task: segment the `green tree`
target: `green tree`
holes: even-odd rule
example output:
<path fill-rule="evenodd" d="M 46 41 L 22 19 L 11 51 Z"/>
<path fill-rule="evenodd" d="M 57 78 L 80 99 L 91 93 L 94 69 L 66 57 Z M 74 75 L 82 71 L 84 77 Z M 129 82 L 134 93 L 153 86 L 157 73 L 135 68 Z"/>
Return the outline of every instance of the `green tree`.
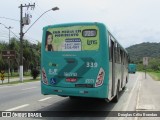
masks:
<path fill-rule="evenodd" d="M 28 71 L 30 69 L 34 67 L 38 67 L 36 66 L 39 64 L 40 58 L 40 54 L 41 44 L 39 41 L 37 45 L 35 44 L 30 43 L 29 40 L 24 40 L 23 43 L 23 61 L 24 71 Z M 10 39 L 10 44 L 7 43 L 3 41 L 0 41 L 0 53 L 3 50 L 14 50 L 16 54 L 16 55 L 15 59 L 10 60 L 11 68 L 17 70 L 19 69 L 20 53 L 20 43 L 19 39 L 13 38 Z M 1 53 L 0 55 L 0 70 L 3 67 L 5 67 L 6 71 L 8 68 L 8 61 L 4 59 L 2 59 Z"/>

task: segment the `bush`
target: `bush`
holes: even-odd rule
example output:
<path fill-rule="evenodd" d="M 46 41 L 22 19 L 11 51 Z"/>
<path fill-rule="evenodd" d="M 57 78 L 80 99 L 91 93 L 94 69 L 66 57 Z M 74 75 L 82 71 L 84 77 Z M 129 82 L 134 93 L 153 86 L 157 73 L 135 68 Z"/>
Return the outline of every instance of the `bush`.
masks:
<path fill-rule="evenodd" d="M 36 69 L 32 69 L 31 74 L 31 75 L 33 78 L 34 79 L 35 79 L 39 76 L 40 72 L 40 71 Z"/>

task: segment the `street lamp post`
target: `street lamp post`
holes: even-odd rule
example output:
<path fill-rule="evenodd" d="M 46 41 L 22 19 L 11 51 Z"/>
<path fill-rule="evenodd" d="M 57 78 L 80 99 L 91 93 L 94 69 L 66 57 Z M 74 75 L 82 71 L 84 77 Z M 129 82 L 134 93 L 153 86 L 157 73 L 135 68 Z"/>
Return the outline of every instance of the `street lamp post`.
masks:
<path fill-rule="evenodd" d="M 10 26 L 8 27 L 4 24 L 0 23 L 2 25 L 7 29 L 9 30 L 9 44 L 10 46 L 10 30 L 11 32 L 10 28 L 11 29 L 13 28 Z"/>
<path fill-rule="evenodd" d="M 46 11 L 41 15 L 40 14 L 39 18 L 37 18 L 31 26 L 26 30 L 24 34 L 37 22 L 44 14 L 50 11 L 55 11 L 60 9 L 57 7 L 55 7 Z"/>
<path fill-rule="evenodd" d="M 21 4 L 21 6 L 20 9 L 21 7 L 20 20 L 21 18 L 20 23 L 20 81 L 23 82 L 23 38 L 24 34 L 28 32 L 28 31 L 41 17 L 46 13 L 50 11 L 55 11 L 60 9 L 57 7 L 55 7 L 46 11 L 39 17 L 34 21 L 36 22 L 32 22 L 34 23 L 23 33 L 23 26 L 24 26 L 22 18 L 23 17 L 22 14 L 23 14 L 22 11 L 23 6 Z"/>

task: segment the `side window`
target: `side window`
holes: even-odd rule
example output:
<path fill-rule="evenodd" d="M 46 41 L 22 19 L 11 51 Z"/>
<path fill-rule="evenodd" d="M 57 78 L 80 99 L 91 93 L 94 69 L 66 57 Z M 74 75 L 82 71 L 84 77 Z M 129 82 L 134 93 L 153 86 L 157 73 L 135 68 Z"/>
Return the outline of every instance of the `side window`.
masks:
<path fill-rule="evenodd" d="M 115 43 L 115 62 L 116 64 L 118 60 L 118 56 L 117 49 L 118 45 L 119 44 Z"/>
<path fill-rule="evenodd" d="M 120 50 L 120 46 L 118 44 L 118 63 L 121 63 L 121 57 Z"/>
<path fill-rule="evenodd" d="M 112 61 L 113 55 L 112 49 L 113 51 L 112 39 L 111 41 L 111 36 L 109 34 L 109 41 L 108 39 L 109 44 L 108 42 L 109 48 L 109 61 L 113 62 Z"/>
<path fill-rule="evenodd" d="M 125 62 L 127 68 L 128 66 L 128 55 L 126 53 L 126 64 Z"/>
<path fill-rule="evenodd" d="M 124 66 L 126 63 L 126 54 L 124 52 Z"/>
<path fill-rule="evenodd" d="M 118 43 L 116 43 L 115 46 L 115 57 L 116 61 L 114 62 L 119 63 L 120 63 L 120 47 Z"/>
<path fill-rule="evenodd" d="M 123 53 L 122 55 L 122 50 L 120 48 L 120 61 L 121 65 L 122 63 L 123 55 L 122 57 Z"/>
<path fill-rule="evenodd" d="M 122 50 L 122 63 L 124 66 L 124 52 Z"/>

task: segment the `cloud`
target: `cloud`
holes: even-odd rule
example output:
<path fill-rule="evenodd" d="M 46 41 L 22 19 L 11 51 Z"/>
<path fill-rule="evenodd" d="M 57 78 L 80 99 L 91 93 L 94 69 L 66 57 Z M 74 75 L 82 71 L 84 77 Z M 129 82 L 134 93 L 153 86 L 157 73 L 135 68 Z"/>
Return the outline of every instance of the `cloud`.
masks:
<path fill-rule="evenodd" d="M 32 28 L 28 31 L 26 35 L 41 40 L 42 32 L 42 28 L 47 25 L 54 24 L 66 23 L 75 22 L 102 22 L 106 24 L 111 32 L 117 39 L 121 44 L 122 46 L 126 47 L 136 43 L 137 44 L 141 42 L 150 41 L 150 42 L 154 41 L 160 42 L 160 23 L 159 25 L 160 18 L 159 13 L 160 15 L 160 1 L 158 0 L 29 0 L 33 3 L 36 2 L 36 6 L 34 10 L 29 12 L 32 16 L 31 20 L 31 24 L 45 11 L 53 7 L 57 6 L 61 9 L 59 11 L 49 12 L 44 15 L 40 18 Z M 7 4 L 10 2 L 9 0 L 1 1 L 0 7 L 4 10 L 0 12 L 0 14 L 5 17 L 9 17 L 19 19 L 20 11 L 18 7 L 21 3 L 24 4 L 28 4 L 28 0 L 13 0 L 12 4 Z M 12 30 L 17 32 L 15 33 L 19 33 L 19 23 L 4 20 L 0 21 L 7 25 L 11 25 L 15 28 Z M 29 26 L 25 26 L 26 30 Z M 28 12 L 25 9 L 24 12 Z"/>

